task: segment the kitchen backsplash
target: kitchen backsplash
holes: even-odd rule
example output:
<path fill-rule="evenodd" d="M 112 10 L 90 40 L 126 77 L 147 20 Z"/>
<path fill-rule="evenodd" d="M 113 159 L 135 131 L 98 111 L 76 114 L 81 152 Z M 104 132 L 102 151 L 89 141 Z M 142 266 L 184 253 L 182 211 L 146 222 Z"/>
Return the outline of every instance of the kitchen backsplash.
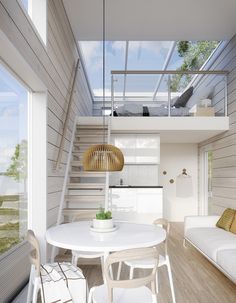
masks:
<path fill-rule="evenodd" d="M 158 166 L 156 165 L 125 165 L 122 171 L 120 172 L 116 172 L 110 173 L 110 185 L 119 185 L 121 180 L 122 180 L 123 185 L 159 185 L 158 178 Z"/>

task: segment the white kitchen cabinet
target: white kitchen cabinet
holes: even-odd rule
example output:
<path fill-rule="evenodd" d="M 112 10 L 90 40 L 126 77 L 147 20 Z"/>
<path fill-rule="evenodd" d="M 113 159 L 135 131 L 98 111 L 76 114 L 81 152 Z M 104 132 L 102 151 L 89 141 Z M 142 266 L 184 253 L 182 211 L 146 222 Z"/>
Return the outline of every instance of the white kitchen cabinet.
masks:
<path fill-rule="evenodd" d="M 163 189 L 160 187 L 114 187 L 110 189 L 110 205 L 113 215 L 114 219 L 125 221 L 147 223 L 151 223 L 157 218 L 163 218 Z"/>
<path fill-rule="evenodd" d="M 111 134 L 111 143 L 121 149 L 124 156 L 125 164 L 160 164 L 160 138 L 159 134 Z"/>

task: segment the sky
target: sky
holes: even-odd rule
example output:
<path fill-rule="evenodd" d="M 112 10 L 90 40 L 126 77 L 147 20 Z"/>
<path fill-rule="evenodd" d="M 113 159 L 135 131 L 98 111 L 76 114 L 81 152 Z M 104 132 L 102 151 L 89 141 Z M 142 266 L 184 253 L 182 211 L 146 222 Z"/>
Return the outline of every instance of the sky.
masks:
<path fill-rule="evenodd" d="M 155 70 L 162 69 L 164 63 L 171 45 L 172 45 L 173 41 L 130 41 L 128 49 L 128 60 L 127 69 L 131 70 L 133 69 L 138 70 Z M 91 86 L 95 95 L 102 95 L 102 41 L 84 41 L 79 42 Z M 125 57 L 126 41 L 106 41 L 106 90 L 108 95 L 110 95 L 111 70 L 125 70 Z M 155 75 L 149 76 L 129 76 L 127 76 L 126 92 L 153 92 L 154 90 L 159 76 Z M 175 69 L 182 65 L 183 59 L 178 54 L 177 48 L 175 49 L 170 63 L 167 69 Z M 123 76 L 119 76 L 115 84 L 116 92 L 123 91 L 124 80 Z M 167 87 L 163 87 L 164 90 Z"/>
<path fill-rule="evenodd" d="M 8 168 L 15 150 L 15 146 L 23 140 L 23 139 L 27 139 L 27 134 L 28 98 L 28 91 L 0 64 L 0 172 L 4 172 Z"/>
<path fill-rule="evenodd" d="M 128 47 L 127 70 L 162 70 L 169 51 L 174 41 L 128 41 Z M 102 86 L 102 64 L 103 60 L 102 55 L 102 41 L 80 41 L 79 44 L 82 54 L 90 84 L 96 100 L 96 96 L 100 96 L 100 101 L 103 94 Z M 125 70 L 126 41 L 106 41 L 105 63 L 106 91 L 106 97 L 111 96 L 111 70 Z M 126 93 L 129 95 L 136 93 L 140 96 L 153 96 L 160 75 L 127 75 L 126 82 Z M 168 65 L 166 69 L 171 70 L 175 70 L 181 66 L 183 62 L 183 57 L 180 56 L 176 45 Z M 123 94 L 124 84 L 124 75 L 115 75 L 114 91 L 116 96 Z M 167 92 L 167 76 L 164 77 L 159 88 L 159 92 Z"/>
<path fill-rule="evenodd" d="M 26 9 L 27 11 L 28 9 L 28 0 L 21 0 L 21 1 Z"/>
<path fill-rule="evenodd" d="M 0 63 L 0 173 L 6 171 L 9 166 L 11 162 L 11 158 L 13 155 L 15 150 L 15 146 L 19 143 L 24 139 L 27 139 L 27 124 L 28 108 L 27 104 L 28 100 L 28 92 Z M 28 0 L 21 0 L 27 11 L 28 9 Z"/>

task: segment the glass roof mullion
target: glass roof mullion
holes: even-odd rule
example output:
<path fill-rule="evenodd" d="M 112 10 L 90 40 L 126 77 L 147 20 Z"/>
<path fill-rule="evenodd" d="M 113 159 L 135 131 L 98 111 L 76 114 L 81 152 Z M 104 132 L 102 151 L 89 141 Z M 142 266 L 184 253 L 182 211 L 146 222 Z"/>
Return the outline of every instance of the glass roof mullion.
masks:
<path fill-rule="evenodd" d="M 218 41 L 188 41 L 189 47 L 186 49 L 177 47 L 179 42 L 169 41 L 106 41 L 106 75 L 112 70 L 161 70 L 165 71 L 169 69 L 177 70 L 183 68 L 184 64 L 188 64 L 189 56 L 195 57 L 195 52 L 199 52 L 199 58 L 193 68 L 199 69 L 215 47 L 217 46 Z M 117 77 L 116 90 L 116 96 L 120 102 L 135 100 L 141 97 L 150 102 L 154 102 L 158 100 L 162 100 L 160 92 L 166 97 L 166 87 L 165 83 L 166 77 L 161 74 L 159 76 L 150 74 L 146 77 L 140 76 L 132 76 L 124 75 Z M 102 41 L 79 41 L 79 46 L 81 65 L 83 67 L 88 85 L 90 89 L 92 99 L 99 102 L 102 98 L 101 68 L 102 56 Z M 189 83 L 189 79 L 176 79 L 173 87 L 173 91 L 182 91 Z M 107 80 L 106 85 L 106 96 L 110 96 L 110 84 Z"/>
<path fill-rule="evenodd" d="M 125 66 L 124 70 L 127 71 L 128 59 L 128 53 L 129 45 L 129 41 L 126 41 L 125 56 Z M 124 80 L 123 95 L 123 100 L 125 100 L 126 88 L 126 80 L 127 76 L 128 75 L 124 74 Z"/>
<path fill-rule="evenodd" d="M 169 63 L 174 52 L 175 47 L 176 45 L 176 41 L 173 41 L 171 45 L 170 46 L 169 50 L 164 63 L 162 69 L 164 72 L 167 68 Z M 164 75 L 161 75 L 158 79 L 154 92 L 153 97 L 153 101 L 155 101 L 156 96 L 162 81 L 164 77 Z"/>

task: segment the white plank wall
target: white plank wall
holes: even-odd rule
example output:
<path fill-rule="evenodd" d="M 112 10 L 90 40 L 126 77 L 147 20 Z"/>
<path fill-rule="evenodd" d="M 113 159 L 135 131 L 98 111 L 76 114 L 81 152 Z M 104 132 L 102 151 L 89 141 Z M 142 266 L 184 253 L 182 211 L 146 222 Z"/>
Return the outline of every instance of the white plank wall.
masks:
<path fill-rule="evenodd" d="M 92 109 L 92 101 L 90 96 L 85 78 L 81 69 L 80 70 L 77 78 L 76 89 L 69 125 L 62 158 L 62 165 L 60 171 L 56 172 L 53 170 L 58 153 L 58 148 L 60 143 L 67 104 L 64 102 L 62 106 L 58 107 L 63 111 L 57 114 L 49 108 L 48 115 L 48 144 L 50 147 L 50 151 L 48 154 L 48 220 L 48 226 L 52 225 L 56 222 L 60 197 L 64 176 L 65 166 L 67 159 L 72 128 L 75 115 L 91 115 Z M 58 67 L 58 71 L 65 86 L 68 88 L 70 82 L 72 70 L 75 64 L 75 61 L 78 55 L 73 36 L 67 19 L 61 1 L 48 1 L 48 53 L 55 67 Z"/>
<path fill-rule="evenodd" d="M 213 156 L 213 195 L 210 201 L 211 206 L 210 208 L 212 214 L 221 214 L 224 209 L 228 207 L 235 208 L 236 210 L 236 35 L 229 42 L 218 58 L 211 65 L 210 69 L 227 70 L 230 72 L 228 76 L 228 112 L 230 123 L 230 130 L 205 142 L 203 142 L 198 146 L 201 147 L 210 143 L 212 144 Z M 215 102 L 214 103 L 217 108 L 222 108 L 224 100 L 222 90 L 222 86 L 218 85 L 214 97 Z M 213 83 L 213 82 L 217 83 L 216 78 L 208 77 L 205 81 L 204 85 Z"/>
<path fill-rule="evenodd" d="M 73 123 L 75 116 L 92 115 L 92 101 L 84 73 L 81 66 L 77 76 L 73 101 L 62 159 L 62 167 L 60 171 L 55 171 L 54 166 L 57 158 L 67 109 L 69 90 L 71 83 L 71 79 L 78 55 L 77 47 L 61 0 L 48 0 L 47 15 L 47 46 L 43 45 L 29 17 L 17 0 L 0 0 L 0 27 L 30 65 L 38 76 L 44 83 L 48 91 L 48 180 L 47 223 L 48 227 L 56 222 L 58 207 L 68 153 Z"/>

